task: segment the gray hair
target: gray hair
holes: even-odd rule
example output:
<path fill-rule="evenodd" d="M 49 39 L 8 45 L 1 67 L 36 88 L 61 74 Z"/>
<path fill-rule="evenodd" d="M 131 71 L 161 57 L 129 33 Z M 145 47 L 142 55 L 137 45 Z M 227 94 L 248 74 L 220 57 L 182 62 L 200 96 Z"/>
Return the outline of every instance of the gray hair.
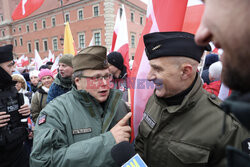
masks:
<path fill-rule="evenodd" d="M 219 61 L 216 62 L 211 65 L 210 64 L 209 71 L 209 75 L 215 80 L 213 81 L 217 81 L 221 79 L 222 65 L 223 64 Z"/>

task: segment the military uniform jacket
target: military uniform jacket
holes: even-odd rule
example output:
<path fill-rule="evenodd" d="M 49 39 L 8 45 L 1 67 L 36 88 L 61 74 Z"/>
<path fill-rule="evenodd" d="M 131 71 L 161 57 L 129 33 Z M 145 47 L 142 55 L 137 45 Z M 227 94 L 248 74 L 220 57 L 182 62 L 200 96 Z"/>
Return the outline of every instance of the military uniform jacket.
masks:
<path fill-rule="evenodd" d="M 62 167 L 75 167 L 80 166 L 85 167 L 114 166 L 114 162 L 111 156 L 110 150 L 116 143 L 113 136 L 109 130 L 126 114 L 124 101 L 121 100 L 122 94 L 119 90 L 110 90 L 110 94 L 106 102 L 105 109 L 103 110 L 100 104 L 84 90 L 76 90 L 74 87 L 71 91 L 55 99 L 48 104 L 46 106 L 41 112 L 35 125 L 33 148 L 30 159 L 30 165 L 34 167 L 43 167 L 47 166 Z"/>
<path fill-rule="evenodd" d="M 135 142 L 135 149 L 144 160 L 148 166 L 167 167 L 195 167 L 208 166 L 219 167 L 226 166 L 225 149 L 226 145 L 231 145 L 237 148 L 241 149 L 241 142 L 249 136 L 248 132 L 230 115 L 226 115 L 226 120 L 225 133 L 222 134 L 223 121 L 224 117 L 224 113 L 219 106 L 221 101 L 214 95 L 205 92 L 202 88 L 202 84 L 200 78 L 198 78 L 193 88 L 185 97 L 181 104 L 182 105 L 171 106 L 167 106 L 163 99 L 157 98 L 156 95 L 152 95 L 147 103 L 142 122 L 140 124 Z"/>

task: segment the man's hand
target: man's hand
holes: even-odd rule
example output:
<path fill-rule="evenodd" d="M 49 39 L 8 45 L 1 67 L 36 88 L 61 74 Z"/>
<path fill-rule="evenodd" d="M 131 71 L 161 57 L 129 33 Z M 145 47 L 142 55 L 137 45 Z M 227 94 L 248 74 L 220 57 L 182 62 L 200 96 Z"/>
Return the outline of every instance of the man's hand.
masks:
<path fill-rule="evenodd" d="M 28 104 L 23 104 L 25 105 L 22 105 L 18 111 L 21 115 L 25 117 L 25 116 L 29 116 L 30 114 L 30 108 Z"/>
<path fill-rule="evenodd" d="M 8 114 L 5 113 L 7 112 L 0 112 L 0 128 L 6 126 L 8 121 L 10 120 L 10 115 Z"/>
<path fill-rule="evenodd" d="M 114 137 L 117 144 L 123 141 L 129 141 L 131 131 L 131 127 L 128 125 L 127 124 L 127 123 L 130 118 L 132 114 L 130 111 L 129 113 L 122 118 L 110 131 Z"/>

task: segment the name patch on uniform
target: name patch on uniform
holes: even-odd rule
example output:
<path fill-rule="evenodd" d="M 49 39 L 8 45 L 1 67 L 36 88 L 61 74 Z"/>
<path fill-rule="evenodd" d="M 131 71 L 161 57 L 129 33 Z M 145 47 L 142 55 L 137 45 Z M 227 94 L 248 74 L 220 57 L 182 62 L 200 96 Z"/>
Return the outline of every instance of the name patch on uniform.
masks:
<path fill-rule="evenodd" d="M 143 116 L 143 120 L 145 120 L 148 125 L 153 129 L 156 124 L 156 123 L 148 114 L 144 112 Z"/>
<path fill-rule="evenodd" d="M 250 155 L 250 138 L 248 138 L 246 139 L 242 142 L 242 151 Z"/>
<path fill-rule="evenodd" d="M 72 134 L 73 132 L 73 135 L 78 134 L 83 134 L 92 132 L 92 129 L 90 128 L 81 128 L 83 129 L 79 129 L 73 130 Z"/>
<path fill-rule="evenodd" d="M 39 124 L 40 125 L 46 122 L 46 115 L 43 115 L 39 117 L 38 125 Z"/>

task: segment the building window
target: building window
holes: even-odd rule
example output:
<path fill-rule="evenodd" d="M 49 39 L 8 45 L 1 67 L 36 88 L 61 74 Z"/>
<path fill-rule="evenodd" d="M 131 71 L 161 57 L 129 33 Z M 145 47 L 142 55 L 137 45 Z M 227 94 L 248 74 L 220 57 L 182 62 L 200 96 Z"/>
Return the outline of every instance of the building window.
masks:
<path fill-rule="evenodd" d="M 53 50 L 56 51 L 58 50 L 58 42 L 57 38 L 53 38 L 52 41 L 53 46 Z"/>
<path fill-rule="evenodd" d="M 131 36 L 131 47 L 134 48 L 135 48 L 135 35 L 133 33 Z"/>
<path fill-rule="evenodd" d="M 35 21 L 33 24 L 34 31 L 37 31 L 37 23 Z"/>
<path fill-rule="evenodd" d="M 14 46 L 17 46 L 17 41 L 18 40 L 14 39 Z"/>
<path fill-rule="evenodd" d="M 12 32 L 15 33 L 16 31 L 15 27 L 14 29 L 13 27 Z"/>
<path fill-rule="evenodd" d="M 42 20 L 42 26 L 44 30 L 46 27 L 46 20 Z"/>
<path fill-rule="evenodd" d="M 30 25 L 26 25 L 26 31 L 29 32 L 30 31 L 29 26 Z"/>
<path fill-rule="evenodd" d="M 43 40 L 43 45 L 44 51 L 48 51 L 48 44 L 47 40 Z"/>
<path fill-rule="evenodd" d="M 78 11 L 78 20 L 83 20 L 83 10 L 81 9 L 79 10 Z"/>
<path fill-rule="evenodd" d="M 140 24 L 143 25 L 143 18 L 144 17 L 140 16 Z"/>
<path fill-rule="evenodd" d="M 39 53 L 40 48 L 39 50 L 39 41 L 35 41 L 35 48 Z"/>
<path fill-rule="evenodd" d="M 67 13 L 65 15 L 65 22 L 70 22 L 70 15 L 71 14 Z"/>
<path fill-rule="evenodd" d="M 28 53 L 31 53 L 32 52 L 31 43 L 29 41 L 27 44 L 28 49 Z"/>
<path fill-rule="evenodd" d="M 19 26 L 18 30 L 19 28 L 19 32 L 21 32 L 21 26 Z"/>
<path fill-rule="evenodd" d="M 2 32 L 2 37 L 5 37 L 5 33 L 3 29 Z"/>
<path fill-rule="evenodd" d="M 23 46 L 23 40 L 21 36 L 20 39 L 20 46 Z"/>
<path fill-rule="evenodd" d="M 98 6 L 93 6 L 93 10 L 94 12 L 93 13 L 94 17 L 99 16 L 99 6 L 97 5 Z"/>
<path fill-rule="evenodd" d="M 56 25 L 56 21 L 55 17 L 52 17 L 51 21 L 52 27 L 55 27 Z"/>
<path fill-rule="evenodd" d="M 78 34 L 79 44 L 79 48 L 83 49 L 85 46 L 85 37 L 84 33 L 80 33 Z"/>
<path fill-rule="evenodd" d="M 101 45 L 101 33 L 100 32 L 96 32 L 94 33 L 95 45 Z"/>
<path fill-rule="evenodd" d="M 122 17 L 123 9 L 122 8 L 118 9 L 120 10 L 120 19 Z"/>
<path fill-rule="evenodd" d="M 135 13 L 131 12 L 131 22 L 134 22 L 134 14 Z"/>

